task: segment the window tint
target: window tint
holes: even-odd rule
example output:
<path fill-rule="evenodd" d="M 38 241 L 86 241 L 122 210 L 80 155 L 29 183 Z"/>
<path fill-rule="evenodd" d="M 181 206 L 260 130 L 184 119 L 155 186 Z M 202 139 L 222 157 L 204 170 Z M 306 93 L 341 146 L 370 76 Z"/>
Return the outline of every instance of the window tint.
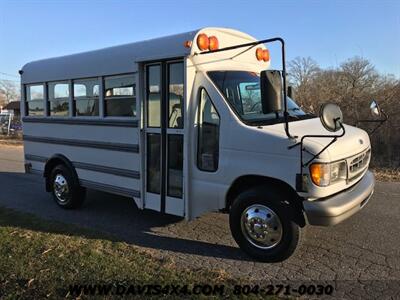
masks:
<path fill-rule="evenodd" d="M 50 116 L 68 116 L 69 112 L 69 84 L 65 82 L 53 82 L 48 84 L 48 92 L 49 106 Z"/>
<path fill-rule="evenodd" d="M 205 89 L 201 89 L 198 114 L 198 168 L 205 171 L 215 171 L 218 169 L 219 153 L 219 136 L 220 118 L 218 113 L 207 93 Z"/>
<path fill-rule="evenodd" d="M 173 128 L 183 128 L 183 116 L 182 114 L 184 90 L 183 88 L 184 78 L 184 74 L 183 63 L 173 63 L 168 65 L 168 69 L 169 73 L 168 77 L 169 83 L 168 81 L 169 87 L 169 96 L 168 100 L 169 104 L 168 108 L 169 110 L 168 119 L 169 117 L 168 127 Z"/>
<path fill-rule="evenodd" d="M 85 79 L 83 80 L 74 80 L 74 116 L 99 116 L 99 83 L 98 79 Z"/>
<path fill-rule="evenodd" d="M 26 115 L 33 116 L 43 116 L 44 114 L 44 86 L 42 85 L 30 85 L 26 86 Z"/>
<path fill-rule="evenodd" d="M 136 84 L 136 78 L 134 74 L 119 76 L 105 77 L 104 81 L 105 87 L 105 112 L 106 116 L 111 116 L 130 117 L 136 115 L 136 96 L 135 92 Z"/>

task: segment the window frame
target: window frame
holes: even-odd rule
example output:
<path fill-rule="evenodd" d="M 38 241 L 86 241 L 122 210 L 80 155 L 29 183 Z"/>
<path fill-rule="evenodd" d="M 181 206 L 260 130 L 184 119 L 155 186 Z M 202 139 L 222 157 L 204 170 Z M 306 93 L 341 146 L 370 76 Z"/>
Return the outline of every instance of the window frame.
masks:
<path fill-rule="evenodd" d="M 218 134 L 218 154 L 220 151 L 219 152 L 220 144 L 220 138 L 221 118 L 220 113 L 212 100 L 207 90 L 204 86 L 200 86 L 199 89 L 198 98 L 198 102 L 197 123 L 197 142 L 196 165 L 199 170 L 204 172 L 213 173 L 217 172 L 219 169 L 219 154 L 216 168 L 214 170 L 210 170 L 204 169 L 200 166 L 199 162 L 200 152 L 200 118 L 201 102 L 201 97 L 203 89 L 204 91 L 208 97 L 218 116 L 219 120 L 218 129 L 219 127 Z"/>

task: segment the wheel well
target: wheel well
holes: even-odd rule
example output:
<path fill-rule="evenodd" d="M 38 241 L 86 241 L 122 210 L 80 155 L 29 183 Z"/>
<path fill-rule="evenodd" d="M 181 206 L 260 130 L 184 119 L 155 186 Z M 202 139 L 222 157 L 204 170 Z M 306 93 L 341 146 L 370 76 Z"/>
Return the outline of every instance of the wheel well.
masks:
<path fill-rule="evenodd" d="M 44 174 L 43 175 L 45 178 L 46 190 L 47 192 L 51 191 L 50 180 L 50 176 L 53 169 L 58 165 L 63 165 L 69 169 L 70 169 L 72 173 L 75 180 L 79 180 L 75 169 L 71 161 L 63 155 L 59 154 L 54 154 L 51 158 L 47 160 L 44 170 Z"/>
<path fill-rule="evenodd" d="M 273 188 L 286 195 L 288 200 L 293 208 L 296 214 L 295 220 L 299 226 L 303 227 L 305 225 L 305 221 L 304 216 L 302 210 L 302 199 L 298 195 L 294 189 L 288 184 L 280 180 L 273 178 L 264 176 L 254 175 L 247 175 L 239 177 L 235 180 L 229 189 L 226 195 L 225 202 L 226 203 L 225 210 L 229 211 L 231 206 L 238 195 L 242 192 L 251 188 L 259 186 L 268 186 Z"/>

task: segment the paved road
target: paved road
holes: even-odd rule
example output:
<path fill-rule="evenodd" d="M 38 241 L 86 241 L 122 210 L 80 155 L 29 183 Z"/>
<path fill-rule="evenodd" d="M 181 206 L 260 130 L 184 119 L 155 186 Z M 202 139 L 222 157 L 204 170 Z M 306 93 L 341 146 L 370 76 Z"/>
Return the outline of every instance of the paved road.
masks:
<path fill-rule="evenodd" d="M 231 276 L 255 280 L 354 280 L 368 282 L 363 280 L 397 280 L 394 282 L 398 287 L 400 278 L 400 183 L 392 183 L 378 182 L 374 195 L 367 206 L 359 213 L 346 221 L 333 227 L 307 227 L 302 244 L 293 257 L 281 263 L 267 264 L 252 261 L 241 252 L 231 237 L 228 224 L 228 215 L 209 213 L 194 221 L 188 222 L 178 218 L 149 211 L 140 211 L 135 208 L 132 200 L 94 191 L 89 191 L 87 200 L 81 210 L 69 211 L 58 208 L 49 194 L 44 191 L 43 180 L 39 175 L 23 174 L 23 147 L 0 146 L 0 205 L 35 214 L 41 217 L 91 228 L 113 235 L 120 240 L 145 249 L 162 258 L 170 257 L 178 267 L 189 268 L 194 270 L 207 269 L 222 270 Z"/>

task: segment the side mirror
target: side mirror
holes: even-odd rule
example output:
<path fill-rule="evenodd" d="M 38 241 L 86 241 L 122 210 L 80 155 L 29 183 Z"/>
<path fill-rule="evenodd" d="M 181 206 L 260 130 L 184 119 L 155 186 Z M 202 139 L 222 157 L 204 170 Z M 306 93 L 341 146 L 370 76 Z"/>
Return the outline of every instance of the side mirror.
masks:
<path fill-rule="evenodd" d="M 335 104 L 331 103 L 326 103 L 321 105 L 320 110 L 320 119 L 322 124 L 325 128 L 326 129 L 331 132 L 335 132 L 339 130 L 342 126 L 343 119 L 343 115 L 341 110 L 339 106 Z"/>
<path fill-rule="evenodd" d="M 262 110 L 264 114 L 272 113 L 277 112 L 282 110 L 282 80 L 280 71 L 274 70 L 268 70 L 266 71 L 262 71 L 260 75 L 260 84 L 261 96 Z"/>
<path fill-rule="evenodd" d="M 375 100 L 373 100 L 370 105 L 370 110 L 372 115 L 375 116 L 381 116 L 381 110 L 378 104 Z"/>

